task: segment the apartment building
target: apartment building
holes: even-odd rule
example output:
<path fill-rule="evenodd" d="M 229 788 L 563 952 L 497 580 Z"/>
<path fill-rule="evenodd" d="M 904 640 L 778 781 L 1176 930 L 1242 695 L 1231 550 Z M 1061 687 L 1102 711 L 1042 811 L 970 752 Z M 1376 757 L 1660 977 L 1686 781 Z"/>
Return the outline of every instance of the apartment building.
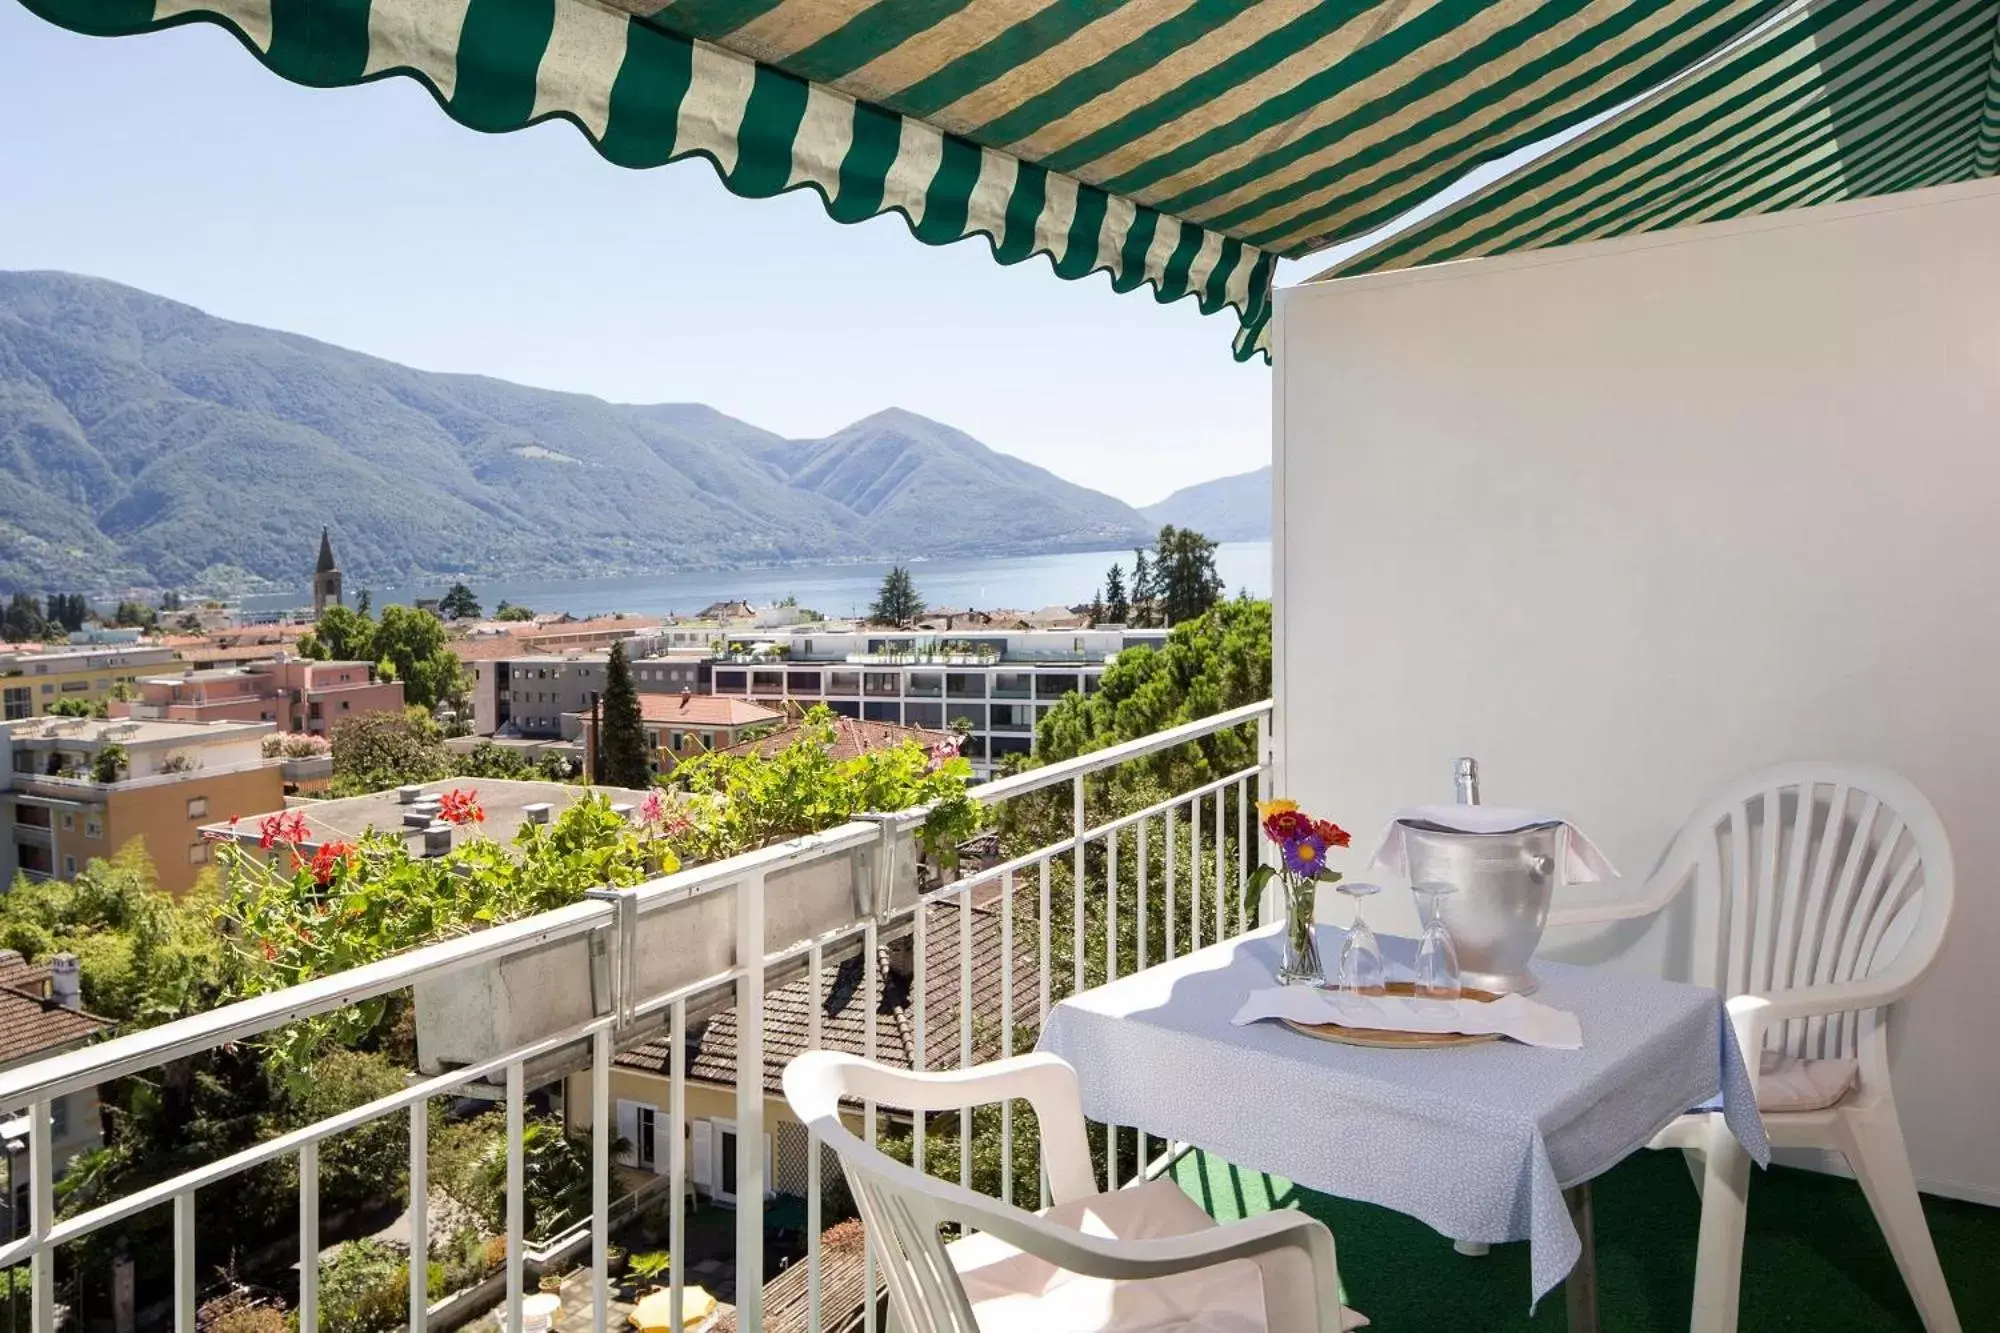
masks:
<path fill-rule="evenodd" d="M 0 810 L 6 814 L 7 835 L 0 838 L 0 884 L 11 884 L 17 873 L 69 879 L 93 857 L 107 857 L 134 839 L 142 841 L 154 863 L 160 887 L 177 895 L 191 887 L 209 860 L 211 847 L 199 834 L 204 822 L 283 806 L 282 760 L 262 758 L 262 739 L 276 730 L 272 723 L 240 721 L 107 720 L 57 717 L 0 723 L 0 745 L 10 757 L 0 776 Z"/>
<path fill-rule="evenodd" d="M 60 953 L 31 964 L 14 949 L 0 949 L 0 1073 L 86 1045 L 112 1026 L 109 1021 L 82 1010 L 80 965 L 74 954 Z M 13 1239 L 25 1234 L 30 1223 L 29 1116 L 25 1112 L 0 1121 L 0 1158 L 4 1159 L 7 1180 L 0 1187 L 0 1238 Z M 58 1179 L 76 1156 L 102 1145 L 97 1089 L 85 1088 L 49 1100 L 49 1137 Z"/>
<path fill-rule="evenodd" d="M 17 652 L 0 655 L 0 721 L 13 721 L 45 715 L 58 700 L 75 700 L 92 704 L 108 701 L 121 686 L 131 690 L 140 675 L 162 668 L 175 660 L 171 647 L 114 645 L 110 646 L 41 652 Z"/>
<path fill-rule="evenodd" d="M 609 659 L 607 651 L 558 654 L 524 652 L 467 662 L 473 678 L 473 730 L 477 735 L 553 740 L 565 736 L 564 714 L 587 714 L 602 692 Z M 664 646 L 672 640 L 650 633 L 626 644 L 635 687 L 641 695 L 709 692 L 709 657 L 669 653 Z M 704 655 L 712 640 L 704 636 L 700 641 Z"/>
<path fill-rule="evenodd" d="M 1089 629 L 940 634 L 862 629 L 832 631 L 802 628 L 786 632 L 733 635 L 712 669 L 713 693 L 798 709 L 822 703 L 839 715 L 933 731 L 961 724 L 969 728 L 963 752 L 981 776 L 990 775 L 1011 754 L 1029 754 L 1038 720 L 1067 692 L 1094 693 L 1106 666 L 1128 647 L 1162 645 L 1167 630 Z"/>
<path fill-rule="evenodd" d="M 285 731 L 325 734 L 342 720 L 372 712 L 401 712 L 405 705 L 402 683 L 378 679 L 375 664 L 363 661 L 323 661 L 293 657 L 281 652 L 271 660 L 233 667 L 187 670 L 178 675 L 144 676 L 137 681 L 137 699 L 111 705 L 112 715 L 145 719 L 205 722 L 221 720 L 272 722 Z"/>
<path fill-rule="evenodd" d="M 787 720 L 783 710 L 746 700 L 689 693 L 673 696 L 650 693 L 640 695 L 641 712 L 656 773 L 669 772 L 682 760 L 736 746 L 751 730 L 780 728 Z"/>

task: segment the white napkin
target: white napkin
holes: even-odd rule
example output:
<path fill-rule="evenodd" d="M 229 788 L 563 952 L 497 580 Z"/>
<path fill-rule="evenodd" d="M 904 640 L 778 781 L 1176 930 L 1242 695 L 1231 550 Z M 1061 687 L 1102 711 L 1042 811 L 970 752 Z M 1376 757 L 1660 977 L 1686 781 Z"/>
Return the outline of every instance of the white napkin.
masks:
<path fill-rule="evenodd" d="M 1444 804 L 1408 807 L 1398 811 L 1384 827 L 1369 862 L 1369 869 L 1381 868 L 1404 878 L 1408 875 L 1407 850 L 1399 829 L 1404 821 L 1423 823 L 1459 832 L 1476 833 L 1506 833 L 1540 825 L 1559 824 L 1565 827 L 1563 883 L 1594 883 L 1620 877 L 1610 861 L 1582 831 L 1559 814 L 1516 807 Z"/>
<path fill-rule="evenodd" d="M 1531 1046 L 1573 1050 L 1582 1047 L 1580 1024 L 1575 1015 L 1517 994 L 1506 994 L 1491 1002 L 1464 1000 L 1451 1001 L 1394 996 L 1363 996 L 1304 985 L 1268 987 L 1252 991 L 1232 1021 L 1237 1026 L 1267 1019 L 1286 1019 L 1305 1024 L 1333 1023 L 1352 1028 L 1433 1033 L 1498 1034 Z"/>

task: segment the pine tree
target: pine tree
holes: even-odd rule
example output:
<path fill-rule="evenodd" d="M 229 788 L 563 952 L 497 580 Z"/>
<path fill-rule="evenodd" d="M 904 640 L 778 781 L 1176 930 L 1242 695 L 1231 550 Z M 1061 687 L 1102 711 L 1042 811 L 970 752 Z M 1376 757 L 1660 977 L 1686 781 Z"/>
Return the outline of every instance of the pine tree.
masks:
<path fill-rule="evenodd" d="M 642 789 L 652 784 L 652 766 L 637 695 L 623 643 L 614 643 L 611 649 L 604 692 L 601 697 L 602 719 L 598 745 L 600 760 L 597 782 L 613 786 Z"/>
<path fill-rule="evenodd" d="M 902 627 L 910 624 L 923 614 L 925 606 L 906 567 L 899 564 L 893 567 L 884 578 L 875 601 L 869 610 L 869 618 L 876 623 Z"/>
<path fill-rule="evenodd" d="M 1105 620 L 1105 606 L 1101 588 L 1094 590 L 1093 597 L 1089 612 L 1090 622 L 1093 627 Z"/>
<path fill-rule="evenodd" d="M 1107 574 L 1104 587 L 1104 599 L 1105 613 L 1109 622 L 1122 625 L 1128 623 L 1130 612 L 1122 568 L 1119 563 L 1114 562 Z"/>
<path fill-rule="evenodd" d="M 439 612 L 447 620 L 467 619 L 478 619 L 481 615 L 481 605 L 472 590 L 463 582 L 456 582 L 445 594 L 439 604 Z"/>
<path fill-rule="evenodd" d="M 1154 624 L 1153 611 L 1156 592 L 1153 568 L 1144 549 L 1136 549 L 1130 590 L 1131 614 L 1131 624 L 1136 627 L 1150 627 Z"/>
<path fill-rule="evenodd" d="M 1215 566 L 1216 542 L 1191 529 L 1179 529 L 1167 524 L 1162 528 L 1157 542 L 1155 576 L 1163 621 L 1170 626 L 1199 617 L 1223 598 L 1224 586 Z"/>

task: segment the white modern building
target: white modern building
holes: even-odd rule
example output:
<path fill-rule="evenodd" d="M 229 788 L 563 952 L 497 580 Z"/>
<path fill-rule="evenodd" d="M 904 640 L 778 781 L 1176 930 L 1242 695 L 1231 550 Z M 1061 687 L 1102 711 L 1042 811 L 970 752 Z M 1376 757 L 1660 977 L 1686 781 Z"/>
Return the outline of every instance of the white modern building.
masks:
<path fill-rule="evenodd" d="M 997 769 L 1008 755 L 1030 753 L 1038 720 L 1066 693 L 1094 693 L 1107 665 L 1128 647 L 1162 645 L 1168 631 L 1107 628 L 1071 631 L 1027 631 L 944 634 L 858 629 L 832 631 L 811 629 L 733 637 L 712 667 L 712 692 L 805 709 L 821 702 L 837 714 L 912 727 L 943 729 L 961 722 L 969 727 L 964 752 L 982 777 Z"/>

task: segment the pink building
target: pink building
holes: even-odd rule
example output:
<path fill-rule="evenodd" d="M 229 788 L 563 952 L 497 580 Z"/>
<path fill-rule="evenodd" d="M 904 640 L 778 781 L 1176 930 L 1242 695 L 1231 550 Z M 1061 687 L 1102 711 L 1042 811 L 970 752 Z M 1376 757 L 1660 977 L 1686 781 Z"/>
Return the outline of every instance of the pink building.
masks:
<path fill-rule="evenodd" d="M 402 683 L 377 681 L 374 664 L 356 661 L 321 661 L 279 655 L 274 659 L 231 668 L 191 669 L 179 675 L 144 676 L 137 682 L 138 700 L 109 705 L 113 716 L 192 721 L 240 720 L 274 722 L 281 731 L 325 733 L 344 719 L 369 712 L 400 711 L 405 707 Z"/>

